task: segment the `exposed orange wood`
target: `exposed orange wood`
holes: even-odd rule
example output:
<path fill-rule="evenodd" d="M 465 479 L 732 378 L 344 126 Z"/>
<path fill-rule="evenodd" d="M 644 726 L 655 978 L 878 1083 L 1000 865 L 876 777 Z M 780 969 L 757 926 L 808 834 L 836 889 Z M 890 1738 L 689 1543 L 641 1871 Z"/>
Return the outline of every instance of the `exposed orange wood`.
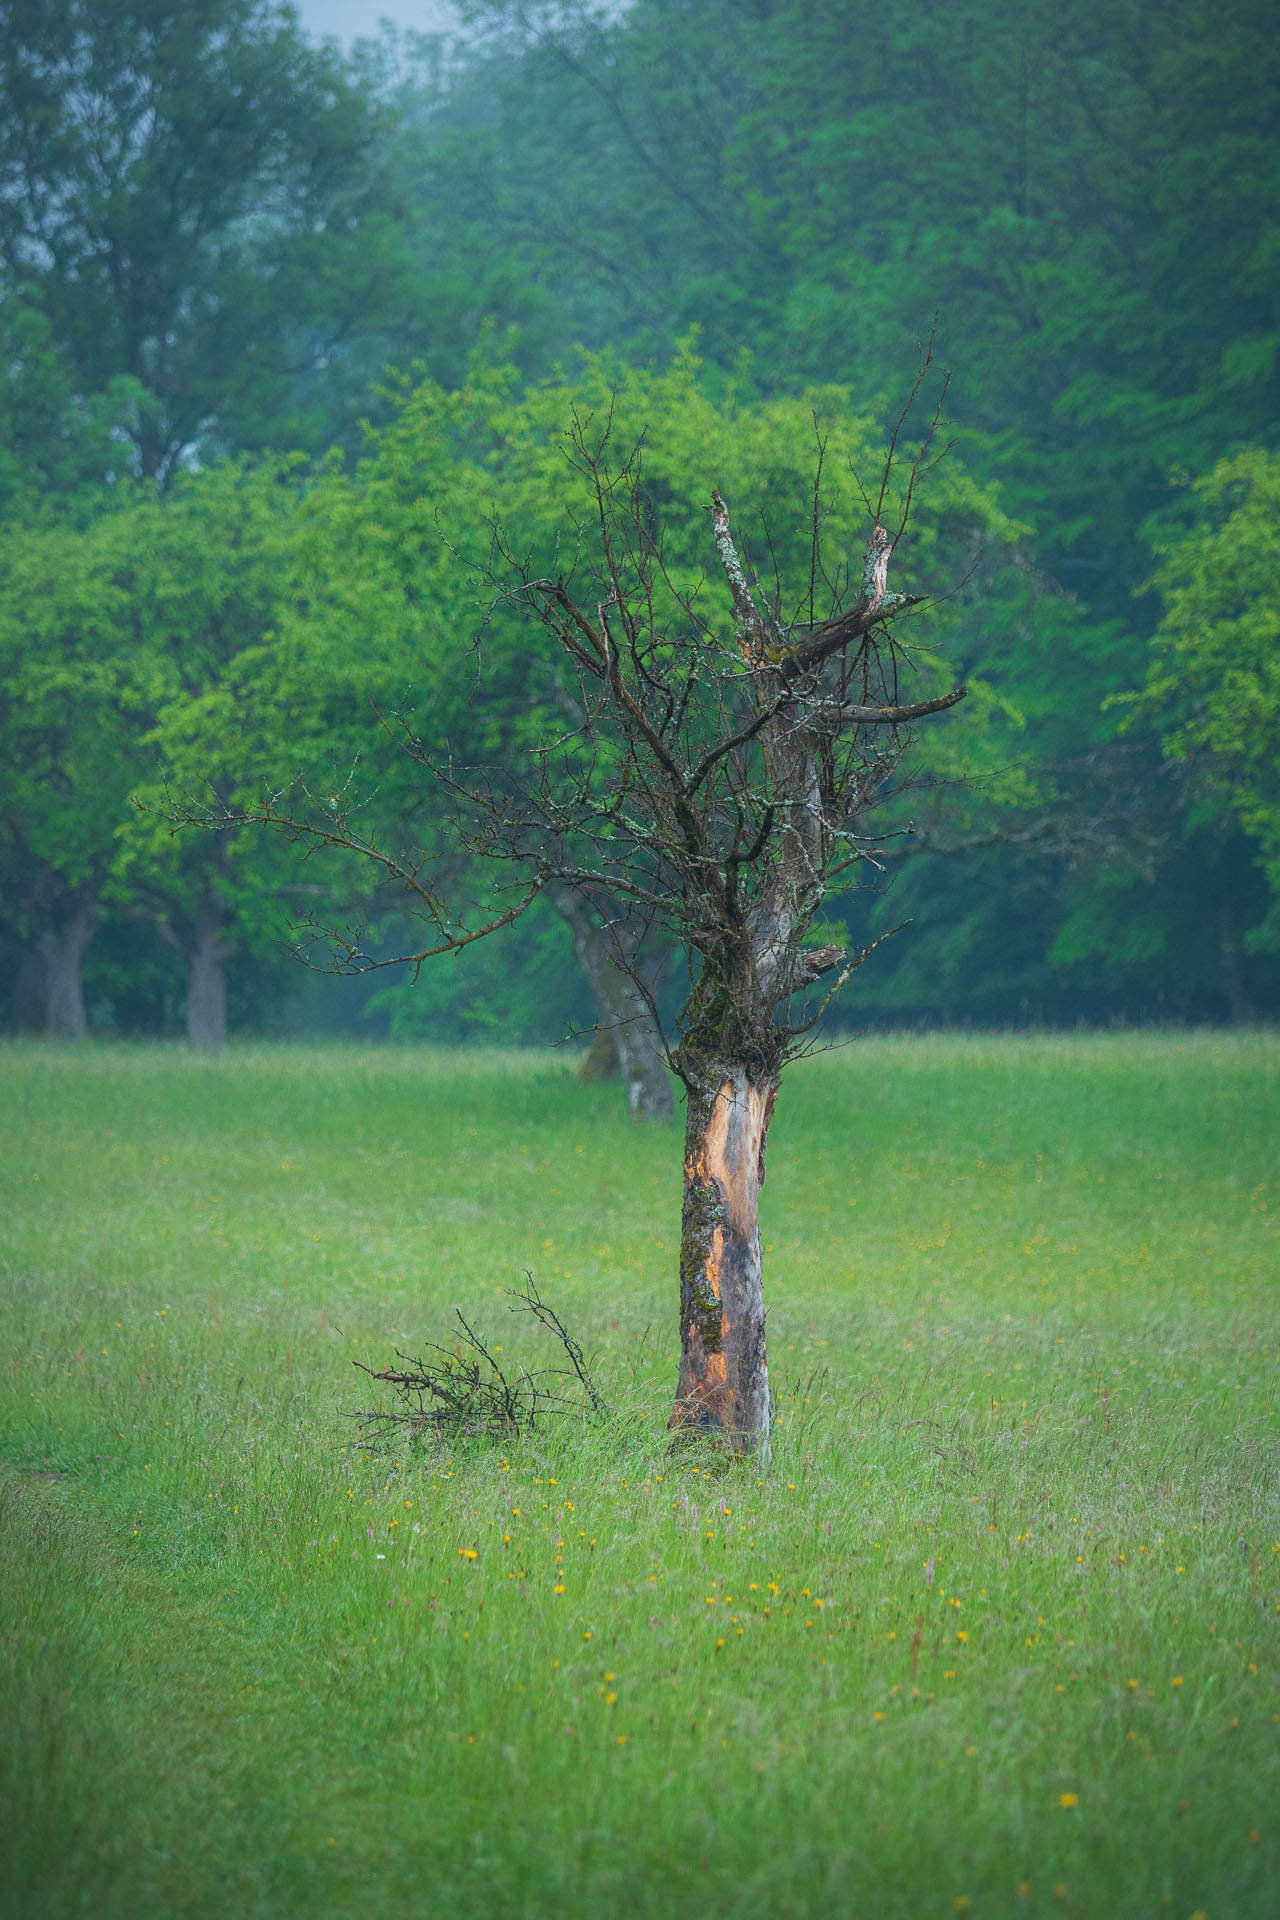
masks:
<path fill-rule="evenodd" d="M 745 1450 L 762 1443 L 768 1425 L 768 1383 L 764 1360 L 762 1276 L 757 1210 L 765 1141 L 773 1106 L 774 1085 L 754 1083 L 744 1074 L 726 1074 L 699 1104 L 691 1105 L 684 1171 L 686 1184 L 682 1254 L 682 1356 L 679 1389 L 671 1426 L 718 1432 L 734 1446 Z"/>

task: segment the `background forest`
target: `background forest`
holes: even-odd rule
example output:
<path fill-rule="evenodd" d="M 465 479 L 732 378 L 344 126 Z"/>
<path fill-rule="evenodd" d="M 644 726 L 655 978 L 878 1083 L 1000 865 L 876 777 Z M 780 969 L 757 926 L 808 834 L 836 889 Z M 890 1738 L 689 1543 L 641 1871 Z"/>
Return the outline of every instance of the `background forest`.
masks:
<path fill-rule="evenodd" d="M 226 811 L 274 788 L 354 797 L 379 845 L 436 847 L 463 872 L 440 801 L 396 743 L 398 726 L 474 758 L 520 752 L 560 696 L 515 623 L 485 623 L 471 560 L 494 513 L 530 553 L 553 552 L 577 510 L 562 436 L 575 412 L 645 446 L 653 508 L 681 565 L 698 566 L 711 487 L 758 506 L 785 576 L 803 562 L 819 441 L 827 551 L 862 552 L 857 476 L 871 476 L 932 337 L 925 408 L 944 396 L 948 457 L 925 479 L 911 567 L 940 602 L 919 679 L 965 678 L 971 697 L 921 744 L 892 859 L 843 903 L 854 940 L 912 922 L 851 985 L 842 1017 L 858 1024 L 1254 1020 L 1280 1009 L 1280 47 L 1263 2 L 940 0 L 909 12 L 848 0 L 638 0 L 620 13 L 574 4 L 469 6 L 460 38 L 381 37 L 347 55 L 265 0 L 0 0 L 0 1002 L 9 1032 L 187 1034 L 210 1049 L 231 1029 L 554 1040 L 596 1017 L 573 924 L 552 903 L 409 989 L 393 974 L 335 984 L 290 958 L 299 919 L 364 922 L 387 953 L 401 950 L 400 893 L 269 834 L 172 832 L 174 803 L 206 795 Z"/>

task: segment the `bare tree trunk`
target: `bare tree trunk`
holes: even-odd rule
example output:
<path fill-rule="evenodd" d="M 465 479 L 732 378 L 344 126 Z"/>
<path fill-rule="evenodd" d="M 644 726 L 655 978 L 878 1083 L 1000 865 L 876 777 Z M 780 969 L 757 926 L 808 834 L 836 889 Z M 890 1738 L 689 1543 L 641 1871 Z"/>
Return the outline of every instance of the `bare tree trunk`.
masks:
<path fill-rule="evenodd" d="M 1235 1025 L 1247 1024 L 1256 1017 L 1247 992 L 1233 913 L 1229 904 L 1224 901 L 1219 907 L 1218 930 L 1224 989 L 1231 1022 Z"/>
<path fill-rule="evenodd" d="M 713 1434 L 744 1454 L 767 1445 L 770 1417 L 758 1197 L 764 1179 L 766 1139 L 778 1082 L 754 1083 L 742 1066 L 726 1065 L 719 1078 L 690 1089 L 687 1110 L 681 1254 L 681 1366 L 671 1427 Z"/>
<path fill-rule="evenodd" d="M 50 1038 L 73 1040 L 85 1038 L 88 1032 L 82 977 L 84 956 L 97 925 L 99 910 L 98 901 L 82 898 L 76 901 L 67 916 L 55 925 L 46 926 L 37 937 L 36 946 L 45 1011 L 44 1030 Z M 31 979 L 29 975 L 24 987 L 30 992 Z"/>
<path fill-rule="evenodd" d="M 227 956 L 215 932 L 200 931 L 187 952 L 187 992 L 186 1025 L 188 1042 L 195 1051 L 213 1054 L 222 1048 L 226 1040 L 226 989 L 224 961 Z"/>
<path fill-rule="evenodd" d="M 574 948 L 598 1008 L 600 1028 L 611 1036 L 630 1111 L 645 1117 L 673 1119 L 674 1107 L 663 1039 L 650 1001 L 634 976 L 616 958 L 612 948 L 618 945 L 627 961 L 634 961 L 634 943 L 624 925 L 615 925 L 607 934 L 596 922 L 587 904 L 567 889 L 556 888 L 550 893 L 554 905 L 571 930 Z M 603 1046 L 597 1056 L 594 1046 L 588 1058 L 596 1063 L 592 1078 L 609 1077 Z"/>
<path fill-rule="evenodd" d="M 601 1004 L 612 1017 L 612 1028 L 629 1110 L 651 1118 L 673 1119 L 674 1106 L 662 1037 L 647 999 L 636 983 L 606 955 L 601 971 L 598 993 Z"/>
<path fill-rule="evenodd" d="M 203 895 L 190 922 L 180 931 L 166 918 L 155 919 L 156 929 L 168 945 L 182 955 L 186 963 L 187 979 L 186 1025 L 188 1042 L 196 1052 L 213 1053 L 222 1049 L 227 1037 L 225 963 L 240 949 L 222 933 L 227 911 L 221 898 L 211 890 Z"/>

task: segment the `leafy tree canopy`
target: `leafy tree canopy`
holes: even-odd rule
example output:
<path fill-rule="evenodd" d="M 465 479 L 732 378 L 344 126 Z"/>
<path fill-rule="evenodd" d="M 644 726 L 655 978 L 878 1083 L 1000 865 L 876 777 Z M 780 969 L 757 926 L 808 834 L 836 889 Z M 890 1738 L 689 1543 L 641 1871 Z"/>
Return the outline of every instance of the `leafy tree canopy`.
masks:
<path fill-rule="evenodd" d="M 1193 796 L 1193 809 L 1237 819 L 1258 846 L 1275 903 L 1257 938 L 1268 945 L 1280 944 L 1280 454 L 1253 450 L 1223 460 L 1188 490 L 1181 529 L 1164 528 L 1159 537 L 1160 564 L 1152 584 L 1162 595 L 1163 615 L 1152 641 L 1150 667 L 1137 708 L 1157 729 L 1166 755 L 1184 770 Z"/>
<path fill-rule="evenodd" d="M 100 476 L 104 451 L 90 429 L 109 416 L 117 469 L 166 481 L 191 449 L 291 443 L 310 434 L 325 370 L 352 335 L 385 321 L 398 296 L 400 272 L 389 187 L 375 160 L 392 112 L 367 79 L 329 44 L 310 44 L 289 7 L 266 0 L 74 0 L 0 0 L 0 285 L 8 367 L 5 403 L 11 461 L 28 459 L 34 484 L 61 487 L 73 452 Z M 43 456 L 37 442 L 51 431 L 60 457 Z"/>

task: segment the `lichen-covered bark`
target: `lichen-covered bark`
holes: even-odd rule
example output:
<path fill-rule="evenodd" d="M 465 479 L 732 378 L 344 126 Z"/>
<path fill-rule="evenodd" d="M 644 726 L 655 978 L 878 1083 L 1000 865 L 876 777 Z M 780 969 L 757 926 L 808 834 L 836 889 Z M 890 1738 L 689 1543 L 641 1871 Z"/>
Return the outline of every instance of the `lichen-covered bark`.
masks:
<path fill-rule="evenodd" d="M 758 1198 L 764 1175 L 766 1137 L 776 1091 L 776 1080 L 755 1083 L 741 1066 L 729 1065 L 700 1088 L 690 1088 L 687 1119 L 681 1254 L 681 1368 L 671 1428 L 704 1432 L 725 1440 L 740 1453 L 758 1450 L 767 1440 L 770 1418 Z"/>

